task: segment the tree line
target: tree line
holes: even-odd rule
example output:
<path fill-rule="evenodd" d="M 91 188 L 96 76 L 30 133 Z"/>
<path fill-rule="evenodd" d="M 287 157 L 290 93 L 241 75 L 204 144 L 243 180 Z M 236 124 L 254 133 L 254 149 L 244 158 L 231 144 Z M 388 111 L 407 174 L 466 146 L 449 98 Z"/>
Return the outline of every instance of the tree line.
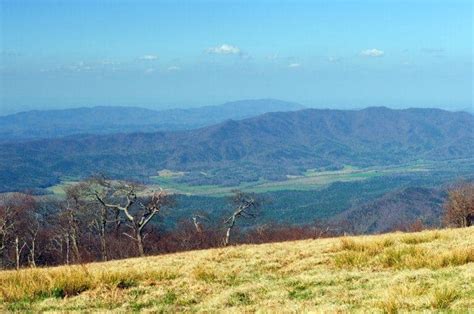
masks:
<path fill-rule="evenodd" d="M 82 263 L 140 256 L 223 246 L 242 243 L 261 243 L 335 236 L 344 233 L 345 228 L 343 222 L 336 225 L 314 223 L 303 226 L 275 225 L 267 224 L 250 228 L 241 228 L 239 222 L 245 219 L 250 220 L 256 217 L 266 202 L 256 194 L 235 191 L 228 200 L 232 205 L 232 211 L 222 213 L 222 218 L 212 222 L 206 215 L 197 213 L 177 223 L 173 230 L 161 230 L 156 222 L 158 217 L 165 219 L 167 210 L 179 210 L 174 194 L 159 188 L 155 191 L 135 182 L 116 180 L 109 180 L 102 176 L 96 176 L 75 184 L 65 187 L 65 195 L 62 199 L 48 197 L 39 198 L 23 193 L 8 193 L 0 195 L 0 268 L 13 268 Z M 466 227 L 474 224 L 474 183 L 458 185 L 449 190 L 445 206 L 444 222 L 449 226 Z M 409 231 L 423 230 L 424 226 L 420 221 L 413 224 L 406 224 L 400 228 Z"/>

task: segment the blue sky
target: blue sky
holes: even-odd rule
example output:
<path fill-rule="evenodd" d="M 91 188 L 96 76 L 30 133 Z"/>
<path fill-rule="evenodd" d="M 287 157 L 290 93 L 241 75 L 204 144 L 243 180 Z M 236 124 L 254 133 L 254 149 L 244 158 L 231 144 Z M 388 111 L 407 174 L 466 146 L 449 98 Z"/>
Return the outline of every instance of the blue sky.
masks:
<path fill-rule="evenodd" d="M 24 110 L 99 105 L 132 105 L 156 108 L 197 106 L 222 103 L 233 100 L 255 98 L 276 98 L 300 102 L 308 106 L 336 108 L 356 108 L 379 105 L 394 107 L 437 107 L 455 109 L 471 107 L 473 95 L 472 2 L 451 0 L 367 1 L 119 1 L 1 1 L 0 57 L 1 91 L 0 114 Z"/>

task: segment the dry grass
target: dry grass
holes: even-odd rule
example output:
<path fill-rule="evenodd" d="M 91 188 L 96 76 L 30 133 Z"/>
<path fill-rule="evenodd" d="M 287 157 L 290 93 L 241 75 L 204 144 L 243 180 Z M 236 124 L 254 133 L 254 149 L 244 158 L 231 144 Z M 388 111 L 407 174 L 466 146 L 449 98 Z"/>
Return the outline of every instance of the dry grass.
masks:
<path fill-rule="evenodd" d="M 206 312 L 234 311 L 297 312 L 319 311 L 330 312 L 369 312 L 444 311 L 467 312 L 474 307 L 474 228 L 420 232 L 411 234 L 396 233 L 378 236 L 351 237 L 244 246 L 199 251 L 78 266 L 0 272 L 0 311 L 47 311 L 56 312 L 93 310 L 173 312 L 179 311 Z"/>
<path fill-rule="evenodd" d="M 434 231 L 430 232 L 406 234 L 397 236 L 388 235 L 380 236 L 378 240 L 370 239 L 363 239 L 345 238 L 341 239 L 340 244 L 334 251 L 339 253 L 334 258 L 335 266 L 341 268 L 367 268 L 378 269 L 382 268 L 395 269 L 418 269 L 423 268 L 438 269 L 450 266 L 459 266 L 474 262 L 474 245 L 453 246 L 446 250 L 441 250 L 435 247 L 435 243 L 448 243 L 451 241 L 447 232 L 443 237 L 440 231 Z M 424 243 L 428 244 L 423 246 Z"/>

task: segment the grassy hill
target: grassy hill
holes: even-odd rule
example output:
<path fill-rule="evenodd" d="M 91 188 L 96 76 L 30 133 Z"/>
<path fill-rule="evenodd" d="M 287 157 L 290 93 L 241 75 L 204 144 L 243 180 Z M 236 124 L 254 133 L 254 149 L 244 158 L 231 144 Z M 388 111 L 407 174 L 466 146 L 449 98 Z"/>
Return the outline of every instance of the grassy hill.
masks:
<path fill-rule="evenodd" d="M 310 240 L 259 245 L 249 245 L 100 263 L 77 266 L 0 272 L 0 310 L 36 311 L 107 310 L 131 311 L 148 310 L 169 312 L 182 311 L 254 311 L 260 309 L 271 312 L 326 311 L 395 312 L 399 310 L 441 310 L 450 309 L 462 312 L 474 308 L 474 228 L 416 232 L 414 233 L 395 233 L 382 235 Z"/>

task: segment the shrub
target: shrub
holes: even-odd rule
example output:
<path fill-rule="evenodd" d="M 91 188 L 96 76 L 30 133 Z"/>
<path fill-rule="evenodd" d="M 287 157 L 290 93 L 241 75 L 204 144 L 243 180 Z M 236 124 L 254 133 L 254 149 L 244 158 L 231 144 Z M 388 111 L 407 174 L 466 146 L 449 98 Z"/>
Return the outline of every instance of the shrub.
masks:
<path fill-rule="evenodd" d="M 235 292 L 231 294 L 228 300 L 227 305 L 232 306 L 244 305 L 248 305 L 252 303 L 251 297 L 250 297 L 249 293 L 245 292 Z"/>
<path fill-rule="evenodd" d="M 434 309 L 448 309 L 454 301 L 458 298 L 459 298 L 459 294 L 455 289 L 446 287 L 442 287 L 444 288 L 436 289 L 434 292 L 432 296 L 431 305 Z"/>

